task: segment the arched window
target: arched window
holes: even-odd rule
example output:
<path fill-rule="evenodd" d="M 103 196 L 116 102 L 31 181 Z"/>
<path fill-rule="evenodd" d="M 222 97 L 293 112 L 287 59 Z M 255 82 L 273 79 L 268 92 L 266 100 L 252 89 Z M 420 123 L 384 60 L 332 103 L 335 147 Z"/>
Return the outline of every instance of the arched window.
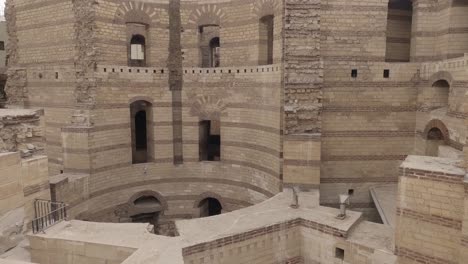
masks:
<path fill-rule="evenodd" d="M 432 156 L 437 157 L 439 153 L 439 146 L 443 145 L 445 144 L 444 137 L 442 132 L 439 128 L 433 127 L 435 128 L 430 129 L 427 134 L 427 138 L 426 155 L 428 156 Z"/>
<path fill-rule="evenodd" d="M 266 65 L 273 64 L 273 56 L 274 34 L 274 15 L 268 15 L 261 18 L 259 22 L 259 65 Z"/>
<path fill-rule="evenodd" d="M 386 38 L 386 53 L 385 60 L 388 62 L 409 62 L 410 60 L 411 40 L 413 13 L 412 1 L 408 0 L 389 0 L 388 7 Z"/>
<path fill-rule="evenodd" d="M 200 58 L 201 66 L 202 67 L 206 68 L 211 67 L 220 67 L 220 27 L 217 25 L 204 25 L 199 27 L 200 39 L 200 52 L 201 60 Z"/>
<path fill-rule="evenodd" d="M 145 66 L 146 54 L 145 56 L 146 50 L 146 42 L 145 38 L 141 35 L 133 35 L 130 42 L 130 66 Z"/>
<path fill-rule="evenodd" d="M 131 111 L 132 149 L 132 161 L 134 164 L 139 163 L 145 163 L 149 161 L 152 156 L 152 114 L 152 110 L 151 103 L 144 101 L 137 101 L 131 104 Z"/>
<path fill-rule="evenodd" d="M 209 197 L 203 200 L 199 203 L 200 213 L 200 217 L 206 217 L 210 216 L 219 215 L 222 213 L 222 209 L 223 209 L 221 204 L 217 199 Z"/>
<path fill-rule="evenodd" d="M 220 65 L 220 41 L 219 37 L 214 37 L 210 42 L 210 53 L 211 67 L 219 67 Z"/>
<path fill-rule="evenodd" d="M 200 161 L 220 161 L 221 157 L 221 132 L 220 134 L 221 129 L 219 120 L 204 120 L 199 123 L 199 157 Z"/>
<path fill-rule="evenodd" d="M 430 95 L 429 96 L 431 102 L 430 104 L 432 109 L 435 109 L 444 107 L 448 107 L 449 103 L 450 84 L 446 81 L 444 80 L 440 80 L 435 82 L 432 86 L 432 90 Z"/>

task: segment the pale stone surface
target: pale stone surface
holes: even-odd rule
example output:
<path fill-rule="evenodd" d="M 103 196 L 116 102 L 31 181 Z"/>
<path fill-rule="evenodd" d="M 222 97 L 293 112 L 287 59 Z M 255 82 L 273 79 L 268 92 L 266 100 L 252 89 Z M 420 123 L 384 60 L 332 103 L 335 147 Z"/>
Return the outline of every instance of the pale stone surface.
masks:
<path fill-rule="evenodd" d="M 376 205 L 377 209 L 384 224 L 391 226 L 393 228 L 395 228 L 396 208 L 398 185 L 396 184 L 387 184 L 385 185 L 375 186 L 370 189 L 371 194 L 375 205 Z"/>

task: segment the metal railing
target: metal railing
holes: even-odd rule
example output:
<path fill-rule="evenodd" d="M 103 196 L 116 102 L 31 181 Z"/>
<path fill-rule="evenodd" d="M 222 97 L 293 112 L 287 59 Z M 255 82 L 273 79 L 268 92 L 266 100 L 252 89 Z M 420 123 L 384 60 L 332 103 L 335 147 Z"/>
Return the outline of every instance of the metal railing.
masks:
<path fill-rule="evenodd" d="M 36 199 L 34 202 L 35 218 L 32 222 L 32 229 L 34 234 L 41 232 L 54 225 L 66 219 L 67 215 L 66 204 L 61 202 L 53 202 L 48 200 Z"/>

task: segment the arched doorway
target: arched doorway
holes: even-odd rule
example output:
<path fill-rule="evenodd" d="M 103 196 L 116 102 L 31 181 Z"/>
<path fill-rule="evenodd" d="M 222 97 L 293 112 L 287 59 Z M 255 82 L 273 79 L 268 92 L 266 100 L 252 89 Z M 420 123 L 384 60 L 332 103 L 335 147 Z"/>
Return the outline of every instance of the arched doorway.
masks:
<path fill-rule="evenodd" d="M 433 128 L 432 128 L 428 131 L 426 141 L 427 139 L 426 150 L 426 156 L 430 156 L 437 157 L 439 154 L 439 146 L 443 145 L 445 144 L 445 140 L 442 132 L 439 128 L 435 127 Z"/>
<path fill-rule="evenodd" d="M 132 223 L 147 223 L 152 224 L 156 228 L 158 225 L 160 214 L 162 210 L 162 206 L 160 202 L 156 197 L 149 195 L 145 196 L 141 196 L 133 202 L 134 208 L 135 213 L 130 216 Z"/>
<path fill-rule="evenodd" d="M 210 197 L 206 198 L 201 201 L 200 202 L 198 206 L 200 210 L 200 217 L 207 217 L 211 216 L 220 215 L 222 212 L 222 206 L 218 199 Z"/>

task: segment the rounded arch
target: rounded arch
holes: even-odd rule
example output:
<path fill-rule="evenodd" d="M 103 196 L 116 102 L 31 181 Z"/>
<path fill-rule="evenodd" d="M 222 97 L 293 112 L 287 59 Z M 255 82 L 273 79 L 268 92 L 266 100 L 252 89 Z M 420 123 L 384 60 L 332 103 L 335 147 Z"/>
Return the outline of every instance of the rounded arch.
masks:
<path fill-rule="evenodd" d="M 193 205 L 193 208 L 198 208 L 201 202 L 206 199 L 209 198 L 213 198 L 219 201 L 220 204 L 224 211 L 225 210 L 227 209 L 226 204 L 223 197 L 213 192 L 205 192 L 199 195 L 198 196 Z"/>
<path fill-rule="evenodd" d="M 117 10 L 114 17 L 114 22 L 122 24 L 129 23 L 136 23 L 140 24 L 149 25 L 153 23 L 152 19 L 155 17 L 156 13 L 153 7 L 150 6 L 150 4 L 141 2 L 131 1 L 124 1 Z"/>
<path fill-rule="evenodd" d="M 442 71 L 434 74 L 429 78 L 429 82 L 432 86 L 433 85 L 439 81 L 446 81 L 449 85 L 451 88 L 454 81 L 452 74 L 446 71 Z"/>
<path fill-rule="evenodd" d="M 254 19 L 261 19 L 262 17 L 269 16 L 273 16 L 278 13 L 280 5 L 278 0 L 258 0 L 254 2 L 253 11 Z"/>
<path fill-rule="evenodd" d="M 225 20 L 227 16 L 223 9 L 218 7 L 217 5 L 209 4 L 204 4 L 193 10 L 189 17 L 188 24 L 193 27 L 197 27 L 207 25 L 216 25 L 220 26 L 223 20 Z"/>
<path fill-rule="evenodd" d="M 434 129 L 438 129 L 440 132 L 443 140 L 447 145 L 449 142 L 449 131 L 448 129 L 442 121 L 437 119 L 432 119 L 434 120 L 429 121 L 424 130 L 423 135 L 424 139 L 428 140 L 432 139 L 433 135 L 434 134 L 430 133 L 434 131 Z"/>
<path fill-rule="evenodd" d="M 130 205 L 134 205 L 136 201 L 142 197 L 152 197 L 156 198 L 159 202 L 162 208 L 162 210 L 166 210 L 168 207 L 166 199 L 158 192 L 150 190 L 146 190 L 136 193 L 129 198 L 128 203 Z"/>
<path fill-rule="evenodd" d="M 153 105 L 154 101 L 151 97 L 145 96 L 135 96 L 137 97 L 133 97 L 129 99 L 128 104 L 130 104 L 130 105 L 136 102 L 140 101 L 144 101 L 149 104 L 152 105 Z"/>

